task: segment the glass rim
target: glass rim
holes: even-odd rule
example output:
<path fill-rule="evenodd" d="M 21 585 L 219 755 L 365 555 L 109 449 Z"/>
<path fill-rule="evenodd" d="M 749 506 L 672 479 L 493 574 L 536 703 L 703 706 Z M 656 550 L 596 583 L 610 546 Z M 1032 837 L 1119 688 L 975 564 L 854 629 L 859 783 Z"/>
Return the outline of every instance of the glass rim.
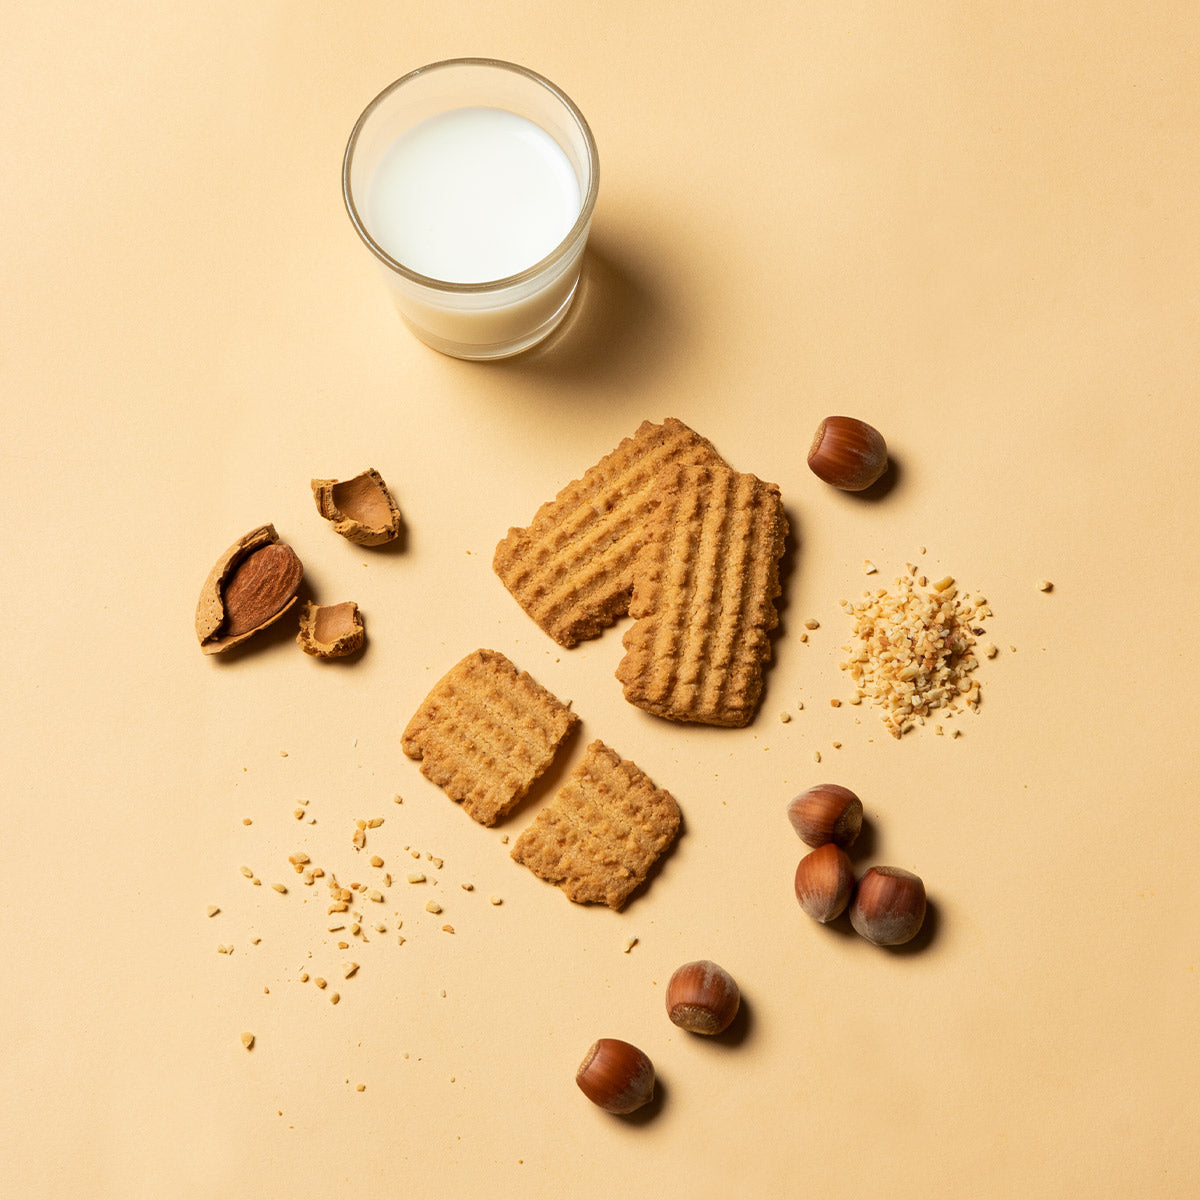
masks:
<path fill-rule="evenodd" d="M 343 198 L 352 223 L 366 246 L 385 266 L 414 283 L 437 291 L 468 295 L 490 293 L 523 283 L 538 276 L 575 243 L 590 222 L 598 193 L 599 167 L 597 148 L 590 128 L 583 114 L 566 93 L 546 78 L 535 71 L 504 60 L 478 57 L 462 57 L 442 60 L 416 68 L 394 81 L 377 94 L 362 111 L 351 131 L 343 158 L 342 173 Z M 401 87 L 418 77 L 437 70 L 466 66 L 492 68 L 517 74 L 546 89 L 561 103 L 578 127 L 584 142 L 589 169 L 589 182 L 577 219 L 569 231 L 547 255 L 518 273 L 492 280 L 467 283 L 443 280 L 416 272 L 386 252 L 371 234 L 355 202 L 350 178 L 356 147 L 367 122 L 381 104 Z"/>

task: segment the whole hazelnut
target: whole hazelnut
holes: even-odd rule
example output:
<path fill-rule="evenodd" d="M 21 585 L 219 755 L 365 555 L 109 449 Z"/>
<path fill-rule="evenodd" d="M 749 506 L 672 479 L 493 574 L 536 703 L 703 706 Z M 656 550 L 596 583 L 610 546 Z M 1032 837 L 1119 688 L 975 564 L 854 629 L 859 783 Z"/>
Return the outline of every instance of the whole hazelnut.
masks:
<path fill-rule="evenodd" d="M 655 1074 L 652 1062 L 642 1050 L 620 1039 L 602 1038 L 593 1043 L 576 1072 L 576 1083 L 590 1101 L 609 1112 L 623 1115 L 634 1111 L 652 1099 L 655 1082 Z"/>
<path fill-rule="evenodd" d="M 926 894 L 923 882 L 918 876 L 901 868 L 875 865 L 866 872 L 856 887 L 850 908 L 850 921 L 856 932 L 876 945 L 891 946 L 908 942 L 920 931 L 926 911 Z"/>
<path fill-rule="evenodd" d="M 793 798 L 788 805 L 788 816 L 797 833 L 805 843 L 814 848 L 833 842 L 843 848 L 849 847 L 860 834 L 863 817 L 863 806 L 857 795 L 848 789 L 837 784 L 822 784 L 810 788 Z"/>
<path fill-rule="evenodd" d="M 810 468 L 823 481 L 841 490 L 858 492 L 869 487 L 881 477 L 888 464 L 887 446 L 883 436 L 872 426 L 856 418 L 841 416 L 830 416 L 823 420 L 816 431 L 806 459 Z"/>
<path fill-rule="evenodd" d="M 725 969 L 707 959 L 684 964 L 674 972 L 668 984 L 666 995 L 666 1006 L 670 1020 L 679 1027 L 698 1034 L 713 1035 L 723 1032 L 730 1025 L 737 1013 L 740 1003 L 740 993 L 737 983 Z"/>
<path fill-rule="evenodd" d="M 854 886 L 854 872 L 849 858 L 843 849 L 830 841 L 805 856 L 798 865 L 795 876 L 795 893 L 800 906 L 811 917 L 822 924 L 838 918 L 847 908 Z"/>

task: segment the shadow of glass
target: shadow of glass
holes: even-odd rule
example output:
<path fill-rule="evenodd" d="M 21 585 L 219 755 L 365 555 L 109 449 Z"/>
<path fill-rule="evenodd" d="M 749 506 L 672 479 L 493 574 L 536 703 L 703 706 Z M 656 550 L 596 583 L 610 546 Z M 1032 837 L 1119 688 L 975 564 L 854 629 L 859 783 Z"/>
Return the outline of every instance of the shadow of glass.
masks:
<path fill-rule="evenodd" d="M 543 342 L 520 355 L 492 365 L 535 389 L 542 386 L 582 388 L 611 386 L 613 382 L 636 378 L 641 381 L 664 365 L 663 346 L 669 344 L 662 329 L 663 313 L 651 281 L 594 237 L 588 245 L 575 298 L 561 325 Z"/>

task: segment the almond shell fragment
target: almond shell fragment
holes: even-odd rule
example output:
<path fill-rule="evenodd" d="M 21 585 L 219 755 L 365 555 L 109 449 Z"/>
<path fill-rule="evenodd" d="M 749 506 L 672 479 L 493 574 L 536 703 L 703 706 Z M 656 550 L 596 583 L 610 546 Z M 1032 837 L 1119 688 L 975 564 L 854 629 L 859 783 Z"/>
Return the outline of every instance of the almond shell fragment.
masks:
<path fill-rule="evenodd" d="M 402 526 L 401 514 L 383 478 L 374 468 L 368 468 L 349 480 L 313 479 L 310 486 L 320 515 L 332 523 L 335 532 L 358 545 L 373 546 L 395 540 L 400 534 Z"/>
<path fill-rule="evenodd" d="M 195 630 L 204 654 L 218 654 L 242 643 L 274 622 L 296 603 L 298 590 L 303 574 L 303 565 L 292 549 L 280 541 L 273 525 L 268 524 L 254 528 L 229 547 L 214 565 L 202 588 L 196 611 Z"/>
<path fill-rule="evenodd" d="M 312 602 L 306 602 L 300 618 L 300 628 L 297 641 L 306 654 L 323 659 L 346 657 L 358 651 L 364 644 L 365 632 L 361 614 L 356 602 L 348 601 L 331 605 L 318 605 Z"/>

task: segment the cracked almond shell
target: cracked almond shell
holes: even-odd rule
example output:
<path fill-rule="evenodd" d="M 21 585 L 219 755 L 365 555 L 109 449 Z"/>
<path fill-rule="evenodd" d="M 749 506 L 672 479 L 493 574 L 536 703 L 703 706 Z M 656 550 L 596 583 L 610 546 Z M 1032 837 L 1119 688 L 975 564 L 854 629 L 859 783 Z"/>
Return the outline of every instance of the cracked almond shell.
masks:
<path fill-rule="evenodd" d="M 345 481 L 317 479 L 311 481 L 313 495 L 320 515 L 332 523 L 335 531 L 357 545 L 372 546 L 395 540 L 401 532 L 402 520 L 400 512 L 384 480 L 373 467 Z"/>
<path fill-rule="evenodd" d="M 358 651 L 364 643 L 365 633 L 362 618 L 357 603 L 349 601 L 331 605 L 318 605 L 310 601 L 306 603 L 300 617 L 300 628 L 297 641 L 306 654 L 325 659 L 345 657 Z"/>
<path fill-rule="evenodd" d="M 303 576 L 303 565 L 292 549 L 280 541 L 272 524 L 254 528 L 231 545 L 214 565 L 202 589 L 196 611 L 195 628 L 203 653 L 218 654 L 242 643 L 274 622 L 296 603 L 299 585 Z"/>

